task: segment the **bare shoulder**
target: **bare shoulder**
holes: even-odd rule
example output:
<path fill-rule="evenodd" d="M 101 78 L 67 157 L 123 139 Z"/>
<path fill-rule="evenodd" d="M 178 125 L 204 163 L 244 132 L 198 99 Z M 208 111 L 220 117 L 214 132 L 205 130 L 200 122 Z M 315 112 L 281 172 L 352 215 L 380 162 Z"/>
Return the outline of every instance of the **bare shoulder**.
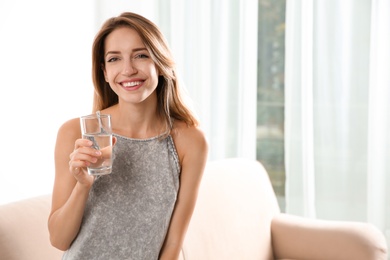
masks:
<path fill-rule="evenodd" d="M 205 160 L 207 156 L 208 148 L 208 143 L 206 139 L 205 135 L 201 128 L 194 126 L 189 126 L 183 122 L 175 121 L 173 130 L 172 131 L 172 137 L 175 143 L 176 148 L 179 156 L 182 163 L 187 160 L 193 160 L 191 159 L 200 160 Z"/>
<path fill-rule="evenodd" d="M 79 138 L 81 138 L 81 134 L 80 123 L 79 118 L 73 118 L 63 123 L 59 128 L 57 133 L 56 150 L 56 154 L 62 154 L 66 153 L 69 154 L 71 150 L 73 150 L 75 140 Z"/>
<path fill-rule="evenodd" d="M 70 137 L 77 138 L 81 137 L 81 133 L 80 124 L 79 118 L 73 118 L 63 123 L 60 127 L 58 131 L 58 134 L 61 135 L 63 134 Z"/>

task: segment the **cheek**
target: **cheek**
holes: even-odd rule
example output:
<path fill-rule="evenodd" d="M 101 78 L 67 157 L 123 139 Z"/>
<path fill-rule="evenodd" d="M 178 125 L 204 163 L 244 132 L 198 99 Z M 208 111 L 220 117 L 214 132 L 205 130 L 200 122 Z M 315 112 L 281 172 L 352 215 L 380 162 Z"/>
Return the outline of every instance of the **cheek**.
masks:
<path fill-rule="evenodd" d="M 112 70 L 108 70 L 106 74 L 106 78 L 105 78 L 108 83 L 110 83 L 110 85 L 114 84 L 114 86 L 118 75 L 118 73 L 116 73 L 116 72 Z"/>
<path fill-rule="evenodd" d="M 158 68 L 155 66 L 152 70 L 153 76 L 158 82 L 158 78 L 161 74 Z"/>
<path fill-rule="evenodd" d="M 108 72 L 107 74 L 106 72 L 106 81 L 109 82 L 113 81 L 114 78 L 113 73 Z"/>
<path fill-rule="evenodd" d="M 155 80 L 158 80 L 159 74 L 158 70 L 156 69 L 155 69 L 151 72 L 153 73 L 153 77 L 157 79 Z"/>
<path fill-rule="evenodd" d="M 150 76 L 156 84 L 156 86 L 157 86 L 159 74 L 158 69 L 155 67 L 151 68 L 150 67 L 149 74 Z"/>
<path fill-rule="evenodd" d="M 106 80 L 113 81 L 120 72 L 120 67 L 118 65 L 108 64 L 110 65 L 106 66 L 104 72 Z"/>

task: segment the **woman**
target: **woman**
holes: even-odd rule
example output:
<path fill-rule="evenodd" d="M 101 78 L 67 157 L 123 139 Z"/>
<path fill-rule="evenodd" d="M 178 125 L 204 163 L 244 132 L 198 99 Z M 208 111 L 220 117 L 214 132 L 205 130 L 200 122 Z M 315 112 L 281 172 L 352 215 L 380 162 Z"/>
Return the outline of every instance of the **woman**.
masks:
<path fill-rule="evenodd" d="M 126 12 L 105 22 L 96 36 L 93 46 L 93 79 L 95 90 L 93 111 L 111 115 L 115 146 L 113 150 L 113 173 L 96 178 L 88 174 L 86 169 L 88 165 L 97 161 L 102 152 L 92 148 L 92 143 L 81 137 L 79 118 L 70 119 L 59 128 L 55 150 L 55 179 L 52 198 L 52 207 L 48 222 L 51 244 L 57 248 L 66 251 L 62 259 L 177 259 L 190 221 L 207 158 L 208 146 L 205 138 L 194 115 L 183 102 L 171 53 L 161 32 L 152 22 L 137 14 Z"/>

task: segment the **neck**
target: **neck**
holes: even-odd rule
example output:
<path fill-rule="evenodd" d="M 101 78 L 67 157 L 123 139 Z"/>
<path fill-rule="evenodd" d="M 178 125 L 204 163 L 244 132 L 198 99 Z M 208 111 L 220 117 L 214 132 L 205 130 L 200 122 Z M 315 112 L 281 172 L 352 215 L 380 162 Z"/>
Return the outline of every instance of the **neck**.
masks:
<path fill-rule="evenodd" d="M 147 138 L 156 136 L 161 134 L 166 131 L 164 131 L 164 126 L 163 119 L 157 115 L 157 104 L 155 101 L 155 105 L 131 104 L 123 104 L 119 103 L 116 105 L 110 108 L 107 112 L 112 115 L 112 128 L 114 133 L 125 136 L 133 138 Z"/>

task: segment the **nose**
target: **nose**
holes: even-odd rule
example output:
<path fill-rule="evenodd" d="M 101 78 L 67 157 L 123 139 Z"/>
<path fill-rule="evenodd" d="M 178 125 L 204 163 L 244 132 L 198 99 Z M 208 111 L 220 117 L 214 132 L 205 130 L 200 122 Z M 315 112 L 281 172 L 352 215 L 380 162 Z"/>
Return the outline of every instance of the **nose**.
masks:
<path fill-rule="evenodd" d="M 133 65 L 135 65 L 134 62 L 133 63 L 131 59 L 130 59 L 126 61 L 125 62 L 123 68 L 123 74 L 126 75 L 132 75 L 136 73 L 137 71 L 136 67 Z"/>

